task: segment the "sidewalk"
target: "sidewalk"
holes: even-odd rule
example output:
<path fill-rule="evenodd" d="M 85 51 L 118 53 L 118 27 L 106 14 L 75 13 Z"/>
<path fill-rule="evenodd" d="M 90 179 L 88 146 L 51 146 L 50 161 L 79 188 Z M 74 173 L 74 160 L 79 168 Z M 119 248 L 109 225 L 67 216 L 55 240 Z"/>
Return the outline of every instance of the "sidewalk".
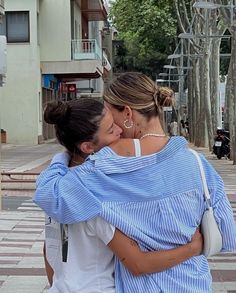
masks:
<path fill-rule="evenodd" d="M 28 183 L 3 183 L 3 188 L 2 193 L 3 197 L 23 197 L 23 203 L 14 211 L 0 211 L 0 292 L 5 293 L 37 293 L 46 292 L 48 283 L 45 274 L 42 252 L 44 237 L 44 214 L 41 209 L 34 204 L 31 199 L 34 192 L 34 184 Z M 7 144 L 2 144 L 1 161 L 1 166 L 2 172 L 17 173 L 40 173 L 48 164 L 55 153 L 61 151 L 62 147 L 55 143 L 50 143 L 33 146 L 26 146 L 22 145 L 18 146 Z M 25 175 L 17 177 L 24 180 L 35 178 L 38 176 L 29 176 Z"/>
<path fill-rule="evenodd" d="M 47 281 L 45 274 L 42 252 L 44 233 L 44 214 L 32 201 L 29 196 L 33 195 L 33 191 L 29 191 L 27 199 L 23 201 L 16 211 L 0 211 L 0 293 L 38 293 L 47 292 Z M 48 163 L 49 158 L 56 152 L 61 151 L 61 146 L 54 144 L 48 144 L 31 147 L 17 146 L 5 146 L 2 152 L 3 170 L 14 172 L 17 170 L 24 172 L 41 171 Z M 215 256 L 209 259 L 213 278 L 213 293 L 236 293 L 236 251 L 235 253 L 223 254 L 219 256 Z M 225 183 L 225 189 L 233 207 L 236 220 L 236 166 L 233 166 L 231 162 L 224 159 L 218 160 L 204 148 L 194 148 L 199 152 L 204 153 L 206 157 L 222 176 Z M 19 196 L 23 196 L 28 191 L 20 190 L 15 190 L 14 193 Z"/>
<path fill-rule="evenodd" d="M 4 171 L 18 172 L 35 171 L 41 171 L 40 167 L 49 162 L 53 155 L 57 152 L 64 150 L 62 146 L 54 142 L 48 143 L 31 146 L 17 145 L 19 146 L 8 144 L 2 144 L 1 159 L 1 170 Z"/>
<path fill-rule="evenodd" d="M 54 154 L 63 150 L 62 146 L 56 143 L 52 142 L 33 146 L 29 146 L 19 145 L 19 146 L 7 144 L 2 144 L 1 161 L 1 169 L 2 173 L 7 172 L 11 174 L 16 173 L 24 173 L 24 175 L 4 175 L 2 178 L 3 182 L 2 185 L 2 189 L 15 190 L 35 190 L 35 183 L 31 183 L 28 181 L 34 181 L 37 176 L 29 174 L 34 173 L 39 174 L 42 170 L 46 168 L 51 159 Z"/>

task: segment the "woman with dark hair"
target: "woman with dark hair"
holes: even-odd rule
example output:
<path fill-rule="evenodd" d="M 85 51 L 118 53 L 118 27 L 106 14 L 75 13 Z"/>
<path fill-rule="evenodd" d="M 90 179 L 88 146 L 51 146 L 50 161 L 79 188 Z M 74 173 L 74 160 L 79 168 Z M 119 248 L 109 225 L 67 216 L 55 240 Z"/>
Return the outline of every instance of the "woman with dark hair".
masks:
<path fill-rule="evenodd" d="M 151 252 L 142 252 L 136 242 L 129 238 L 113 226 L 100 217 L 95 218 L 85 222 L 81 222 L 77 224 L 65 225 L 60 224 L 46 215 L 45 232 L 46 237 L 45 244 L 45 261 L 47 274 L 51 285 L 49 292 L 56 293 L 87 292 L 115 293 L 114 270 L 114 261 L 113 252 L 133 274 L 137 275 L 142 274 L 165 270 L 191 257 L 201 253 L 202 245 L 202 239 L 200 233 L 197 231 L 189 243 L 175 249 L 165 251 Z M 71 155 L 70 165 L 71 169 L 84 162 L 88 155 L 108 144 L 112 143 L 118 140 L 122 131 L 114 122 L 110 111 L 104 107 L 102 103 L 96 100 L 87 98 L 68 102 L 52 102 L 47 105 L 44 112 L 44 118 L 47 123 L 54 124 L 58 140 L 68 151 Z"/>
<path fill-rule="evenodd" d="M 174 94 L 170 89 L 160 87 L 145 75 L 141 73 L 124 73 L 111 83 L 104 98 L 106 105 L 112 113 L 115 122 L 123 131 L 121 136 L 125 138 L 117 141 L 109 146 L 90 156 L 84 164 L 72 170 L 67 167 L 68 156 L 64 154 L 55 157 L 48 169 L 43 172 L 38 179 L 35 202 L 51 216 L 64 223 L 74 223 L 101 216 L 123 232 L 138 242 L 142 250 L 147 251 L 173 248 L 189 241 L 195 230 L 200 224 L 206 205 L 204 198 L 201 176 L 195 156 L 188 148 L 186 139 L 182 137 L 167 137 L 163 129 L 160 120 L 163 106 L 172 106 L 174 99 Z M 117 292 L 155 292 L 208 293 L 212 291 L 211 286 L 212 280 L 208 263 L 204 254 L 192 258 L 172 268 L 159 273 L 137 277 L 133 276 L 124 266 L 122 260 L 116 261 L 115 278 Z M 236 249 L 236 228 L 231 206 L 225 193 L 222 180 L 205 158 L 201 156 L 215 217 L 222 235 L 223 241 L 222 251 L 232 251 Z"/>

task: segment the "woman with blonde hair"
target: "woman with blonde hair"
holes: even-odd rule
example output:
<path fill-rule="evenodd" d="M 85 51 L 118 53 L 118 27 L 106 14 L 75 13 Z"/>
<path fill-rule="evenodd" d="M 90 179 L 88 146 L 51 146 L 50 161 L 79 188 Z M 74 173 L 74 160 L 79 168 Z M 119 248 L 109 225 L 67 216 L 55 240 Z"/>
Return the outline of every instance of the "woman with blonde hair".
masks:
<path fill-rule="evenodd" d="M 84 164 L 70 171 L 66 165 L 69 159 L 66 154 L 55 157 L 52 164 L 40 175 L 35 196 L 35 202 L 40 206 L 51 216 L 63 223 L 71 223 L 83 221 L 97 216 L 101 216 L 124 233 L 138 242 L 142 250 L 147 251 L 169 249 L 188 242 L 196 229 L 200 224 L 206 205 L 204 200 L 201 176 L 195 156 L 189 151 L 186 140 L 182 137 L 167 137 L 160 123 L 161 111 L 164 106 L 171 106 L 174 100 L 173 92 L 166 88 L 161 88 L 145 75 L 141 73 L 124 73 L 115 80 L 109 87 L 104 98 L 106 106 L 112 113 L 116 124 L 122 128 L 122 135 L 125 139 L 120 140 L 90 156 Z M 116 283 L 116 292 L 153 292 L 204 293 L 211 292 L 212 280 L 208 263 L 205 256 L 201 255 L 192 258 L 166 271 L 137 277 L 133 276 L 124 266 L 121 259 L 116 261 L 115 279 Z M 222 251 L 231 251 L 236 249 L 236 229 L 231 206 L 224 191 L 223 183 L 221 178 L 203 156 L 201 157 L 212 202 L 213 210 L 223 238 L 223 246 Z"/>

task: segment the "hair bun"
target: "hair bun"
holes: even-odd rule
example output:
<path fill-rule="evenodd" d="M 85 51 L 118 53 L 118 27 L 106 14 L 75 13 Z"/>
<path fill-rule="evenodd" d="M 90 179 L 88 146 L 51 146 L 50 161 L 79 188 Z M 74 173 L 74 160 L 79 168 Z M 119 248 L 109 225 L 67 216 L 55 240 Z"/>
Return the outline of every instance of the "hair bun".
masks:
<path fill-rule="evenodd" d="M 160 87 L 159 90 L 159 97 L 158 101 L 160 106 L 163 107 L 173 106 L 175 102 L 175 98 L 174 91 L 171 89 L 167 87 Z"/>
<path fill-rule="evenodd" d="M 57 124 L 62 124 L 66 123 L 70 113 L 70 107 L 68 103 L 66 102 L 59 101 L 55 101 L 53 102 L 49 102 L 46 106 L 44 112 L 44 120 L 49 124 L 54 124 L 59 125 Z"/>

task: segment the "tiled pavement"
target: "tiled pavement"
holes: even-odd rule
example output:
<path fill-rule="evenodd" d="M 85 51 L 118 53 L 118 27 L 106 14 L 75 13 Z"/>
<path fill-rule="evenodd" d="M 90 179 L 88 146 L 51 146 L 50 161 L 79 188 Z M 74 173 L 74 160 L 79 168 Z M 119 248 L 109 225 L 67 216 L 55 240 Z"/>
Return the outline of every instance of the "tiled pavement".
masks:
<path fill-rule="evenodd" d="M 47 292 L 47 280 L 45 276 L 44 265 L 43 261 L 42 250 L 44 235 L 44 214 L 38 207 L 33 204 L 30 198 L 33 192 L 29 190 L 24 192 L 29 198 L 22 203 L 16 211 L 0 211 L 0 292 L 5 293 L 38 293 Z M 213 288 L 213 293 L 236 293 L 236 252 L 212 257 L 209 260 L 214 281 Z M 226 160 L 218 160 L 205 149 L 202 148 L 197 150 L 204 153 L 209 160 L 215 167 L 224 179 L 226 191 L 233 206 L 235 218 L 236 220 L 236 166 L 233 166 L 232 163 Z M 19 191 L 8 191 L 9 195 L 16 195 L 23 196 L 24 190 Z M 39 171 L 45 165 L 33 167 Z"/>
<path fill-rule="evenodd" d="M 209 261 L 214 282 L 213 285 L 213 292 L 216 293 L 220 292 L 225 293 L 236 293 L 236 251 L 233 253 L 227 253 L 216 256 L 210 258 Z M 198 151 L 204 154 L 208 160 L 215 168 L 222 177 L 225 185 L 225 189 L 234 211 L 234 216 L 236 221 L 236 165 L 232 165 L 232 162 L 227 160 L 223 158 L 219 160 L 205 148 L 194 148 Z"/>
<path fill-rule="evenodd" d="M 0 277 L 0 292 L 5 293 L 37 293 L 46 292 L 47 285 L 47 281 L 45 274 L 42 252 L 44 237 L 44 216 L 42 211 L 40 210 L 30 202 L 26 202 L 16 211 L 2 211 L 0 214 Z"/>

